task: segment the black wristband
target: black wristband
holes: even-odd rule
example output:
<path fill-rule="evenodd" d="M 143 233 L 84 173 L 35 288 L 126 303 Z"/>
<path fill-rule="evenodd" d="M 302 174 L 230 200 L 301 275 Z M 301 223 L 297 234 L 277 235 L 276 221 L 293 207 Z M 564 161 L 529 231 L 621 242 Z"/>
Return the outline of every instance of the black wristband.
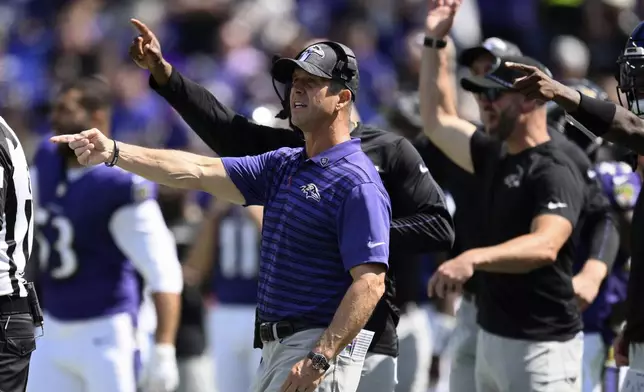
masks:
<path fill-rule="evenodd" d="M 601 136 L 609 131 L 617 109 L 615 104 L 609 101 L 593 98 L 579 92 L 581 98 L 577 111 L 568 113 L 583 125 L 596 136 Z"/>
<path fill-rule="evenodd" d="M 113 156 L 112 160 L 108 163 L 109 162 L 105 162 L 105 165 L 109 167 L 112 167 L 116 165 L 118 161 L 119 157 L 119 148 L 117 143 L 116 140 L 113 140 L 114 147 L 113 150 Z"/>
<path fill-rule="evenodd" d="M 434 48 L 439 49 L 445 48 L 447 46 L 447 42 L 445 40 L 432 38 L 426 36 L 423 41 L 423 45 L 426 47 Z"/>

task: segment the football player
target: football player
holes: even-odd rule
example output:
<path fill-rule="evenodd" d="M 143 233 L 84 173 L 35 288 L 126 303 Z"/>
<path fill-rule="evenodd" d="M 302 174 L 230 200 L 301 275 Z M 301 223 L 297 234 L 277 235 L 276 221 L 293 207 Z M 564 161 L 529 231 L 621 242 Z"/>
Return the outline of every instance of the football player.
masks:
<path fill-rule="evenodd" d="M 141 274 L 152 295 L 157 314 L 156 345 L 151 349 L 145 369 L 138 381 L 143 391 L 174 391 L 178 383 L 174 343 L 180 310 L 181 272 L 174 240 L 164 221 L 156 199 L 156 188 L 153 183 L 114 167 L 100 166 L 88 168 L 79 165 L 73 151 L 66 146 L 55 146 L 45 140 L 34 156 L 34 192 L 37 205 L 36 220 L 39 227 L 41 270 L 40 280 L 48 329 L 39 342 L 39 349 L 33 358 L 27 391 L 104 392 L 135 392 L 137 388 L 136 365 L 136 329 L 142 289 L 136 272 Z M 110 94 L 108 85 L 96 77 L 76 81 L 63 87 L 54 102 L 51 119 L 52 127 L 57 135 L 95 127 L 110 129 Z"/>
<path fill-rule="evenodd" d="M 197 239 L 184 266 L 186 281 L 192 284 L 200 284 L 202 276 L 208 276 L 208 272 L 212 269 L 212 291 L 214 299 L 209 315 L 208 332 L 211 353 L 215 366 L 215 377 L 218 391 L 245 391 L 249 390 L 261 358 L 261 350 L 252 348 L 254 331 L 260 244 L 263 208 L 259 206 L 241 207 L 223 201 L 212 199 L 207 213 Z"/>

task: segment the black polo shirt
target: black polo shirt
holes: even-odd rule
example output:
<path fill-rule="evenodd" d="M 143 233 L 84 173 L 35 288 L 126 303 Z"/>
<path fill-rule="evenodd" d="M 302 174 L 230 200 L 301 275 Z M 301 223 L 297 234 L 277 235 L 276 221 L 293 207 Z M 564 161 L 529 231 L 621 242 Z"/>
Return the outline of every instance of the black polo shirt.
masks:
<path fill-rule="evenodd" d="M 486 229 L 482 235 L 484 246 L 494 246 L 530 233 L 533 219 L 543 214 L 555 214 L 563 217 L 576 227 L 585 197 L 585 186 L 580 174 L 572 162 L 550 141 L 516 154 L 509 154 L 503 146 L 478 130 L 471 139 L 471 151 L 475 174 L 483 180 L 484 187 L 481 191 L 485 207 L 483 217 Z M 478 323 L 486 332 L 510 338 L 539 341 L 564 341 L 570 339 L 581 330 L 582 325 L 572 285 L 572 270 L 577 230 L 573 230 L 573 234 L 561 249 L 555 262 L 523 274 L 481 272 L 478 277 L 477 286 Z"/>

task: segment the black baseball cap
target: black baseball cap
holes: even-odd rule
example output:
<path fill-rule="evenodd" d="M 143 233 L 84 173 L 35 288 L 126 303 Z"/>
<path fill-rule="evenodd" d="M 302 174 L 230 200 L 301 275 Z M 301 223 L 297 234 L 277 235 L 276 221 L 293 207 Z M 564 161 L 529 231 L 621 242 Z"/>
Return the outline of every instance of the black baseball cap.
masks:
<path fill-rule="evenodd" d="M 357 60 L 353 51 L 345 45 L 335 42 L 329 41 L 325 41 L 310 45 L 300 53 L 296 59 L 286 58 L 281 58 L 274 62 L 271 71 L 273 78 L 282 84 L 287 84 L 291 82 L 293 73 L 297 67 L 312 75 L 327 79 L 339 81 L 352 92 L 352 99 L 355 101 L 359 86 L 359 76 Z M 335 51 L 342 51 L 347 55 L 345 59 Z"/>
<path fill-rule="evenodd" d="M 491 89 L 504 90 L 511 90 L 514 82 L 518 78 L 525 76 L 523 72 L 505 67 L 505 62 L 513 62 L 533 66 L 541 70 L 549 76 L 552 76 L 551 72 L 540 62 L 528 56 L 506 56 L 503 58 L 497 58 L 497 62 L 490 73 L 483 76 L 472 76 L 461 78 L 461 86 L 466 90 L 475 93 L 484 92 L 482 91 Z"/>
<path fill-rule="evenodd" d="M 522 56 L 523 54 L 517 45 L 509 41 L 496 37 L 492 37 L 483 41 L 480 46 L 470 48 L 463 51 L 458 59 L 458 63 L 463 66 L 470 67 L 478 57 L 484 54 L 490 54 L 498 58 L 501 58 L 509 56 Z"/>

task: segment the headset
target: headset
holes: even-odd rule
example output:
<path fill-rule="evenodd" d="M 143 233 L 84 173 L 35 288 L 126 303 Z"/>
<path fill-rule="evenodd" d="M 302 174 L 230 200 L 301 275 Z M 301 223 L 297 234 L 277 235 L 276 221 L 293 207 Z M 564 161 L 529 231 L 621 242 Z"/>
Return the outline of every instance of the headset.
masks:
<path fill-rule="evenodd" d="M 332 78 L 336 80 L 340 80 L 347 83 L 353 79 L 357 73 L 357 62 L 356 57 L 352 50 L 342 44 L 332 41 L 322 41 L 311 44 L 297 54 L 295 58 L 299 58 L 309 47 L 316 45 L 327 45 L 335 52 L 337 59 L 336 63 L 332 72 Z M 291 83 L 287 83 L 284 93 L 284 97 L 282 97 L 273 78 L 273 86 L 282 106 L 282 110 L 274 117 L 281 119 L 290 119 L 290 95 Z M 273 64 L 282 57 L 275 55 L 272 59 Z M 355 101 L 356 96 L 356 92 L 352 90 L 352 100 Z M 349 61 L 352 57 L 353 62 Z"/>

